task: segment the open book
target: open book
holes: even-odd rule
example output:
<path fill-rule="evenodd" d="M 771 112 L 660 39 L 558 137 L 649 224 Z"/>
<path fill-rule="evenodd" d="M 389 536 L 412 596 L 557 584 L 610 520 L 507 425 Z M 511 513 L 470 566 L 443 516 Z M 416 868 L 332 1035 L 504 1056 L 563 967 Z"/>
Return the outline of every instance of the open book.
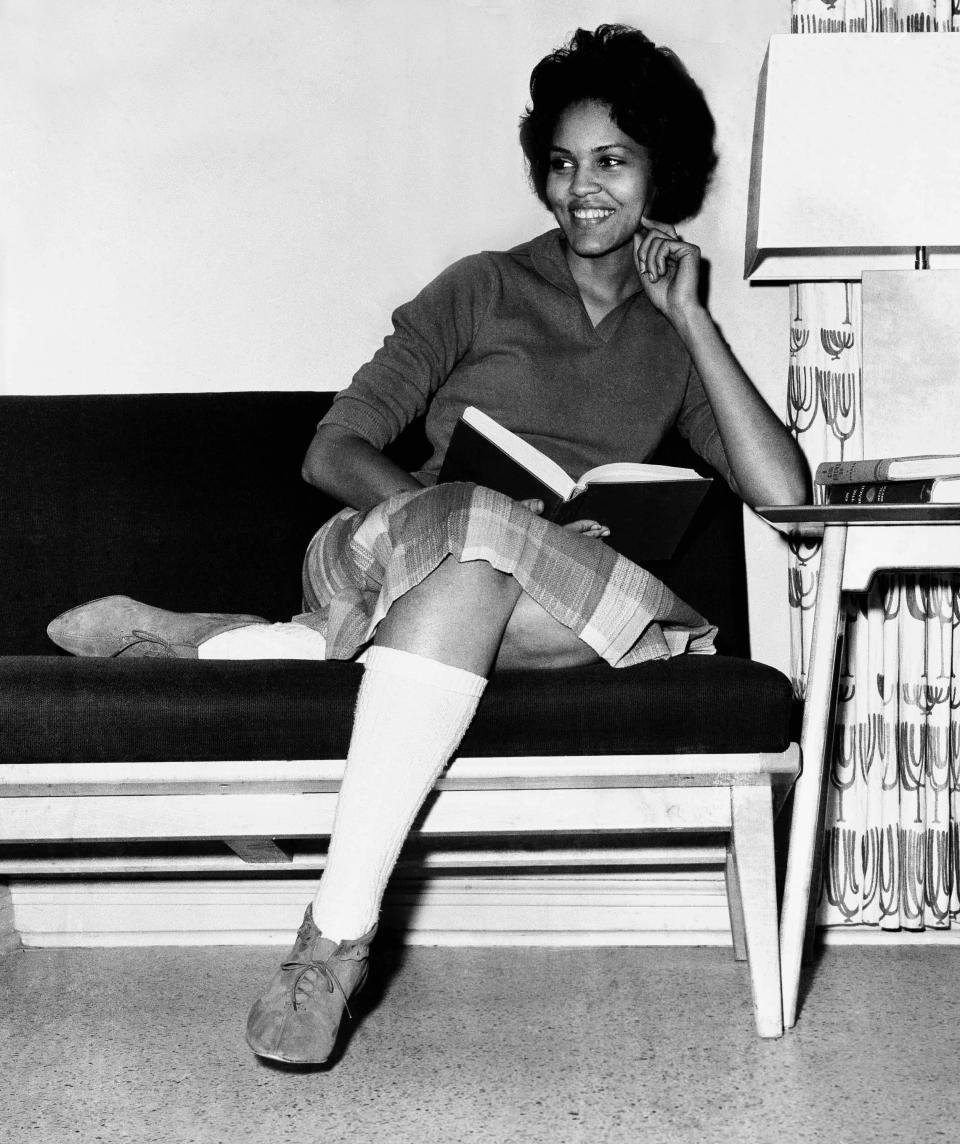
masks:
<path fill-rule="evenodd" d="M 598 466 L 574 478 L 541 451 L 473 406 L 465 409 L 453 432 L 438 481 L 468 481 L 495 489 L 515 499 L 538 498 L 544 502 L 544 516 L 560 524 L 582 519 L 596 520 L 610 528 L 606 543 L 634 561 L 669 559 L 712 482 L 692 469 L 635 462 L 615 462 Z"/>

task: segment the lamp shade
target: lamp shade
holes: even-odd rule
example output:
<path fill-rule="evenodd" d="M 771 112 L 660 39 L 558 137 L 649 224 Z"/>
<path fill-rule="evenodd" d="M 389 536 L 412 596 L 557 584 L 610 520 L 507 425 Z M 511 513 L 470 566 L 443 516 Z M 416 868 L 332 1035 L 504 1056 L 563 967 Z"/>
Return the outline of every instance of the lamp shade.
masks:
<path fill-rule="evenodd" d="M 859 278 L 864 269 L 912 269 L 917 246 L 928 247 L 932 268 L 960 268 L 960 34 L 774 35 L 770 40 L 759 83 L 748 210 L 745 278 L 798 280 Z"/>

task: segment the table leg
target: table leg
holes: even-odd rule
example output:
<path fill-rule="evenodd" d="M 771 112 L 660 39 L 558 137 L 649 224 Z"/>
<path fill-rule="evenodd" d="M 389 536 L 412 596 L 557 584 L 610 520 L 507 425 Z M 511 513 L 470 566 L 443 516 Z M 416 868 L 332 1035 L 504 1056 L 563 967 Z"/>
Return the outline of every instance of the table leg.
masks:
<path fill-rule="evenodd" d="M 827 753 L 831 739 L 830 719 L 847 529 L 845 525 L 827 525 L 824 530 L 811 655 L 808 671 L 801 737 L 802 769 L 795 785 L 780 933 L 784 1020 L 787 1027 L 795 1025 L 805 933 L 815 862 L 820 799 L 826 777 Z"/>

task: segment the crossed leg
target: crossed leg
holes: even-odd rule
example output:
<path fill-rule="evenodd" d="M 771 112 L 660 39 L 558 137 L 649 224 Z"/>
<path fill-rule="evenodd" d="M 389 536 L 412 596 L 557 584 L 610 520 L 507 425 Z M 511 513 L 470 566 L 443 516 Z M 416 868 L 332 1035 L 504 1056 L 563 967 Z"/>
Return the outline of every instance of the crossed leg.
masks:
<path fill-rule="evenodd" d="M 493 664 L 530 669 L 535 666 L 567 666 L 596 660 L 596 653 L 527 596 L 512 577 L 482 561 L 461 563 L 449 556 L 435 571 L 393 603 L 377 630 L 374 646 L 367 657 L 324 875 L 314 903 L 314 918 L 321 931 L 335 939 L 356 938 L 372 928 L 390 874 L 418 810 L 470 724 Z"/>
<path fill-rule="evenodd" d="M 366 978 L 366 962 L 385 887 L 417 813 L 470 724 L 493 664 L 528 668 L 538 665 L 566 666 L 596 659 L 594 652 L 554 620 L 522 590 L 514 578 L 481 561 L 462 563 L 448 556 L 430 575 L 395 601 L 377 629 L 374 645 L 368 652 L 323 877 L 291 953 L 250 1013 L 246 1040 L 259 1055 L 287 1061 L 322 1062 L 332 1053 L 343 1012 Z"/>

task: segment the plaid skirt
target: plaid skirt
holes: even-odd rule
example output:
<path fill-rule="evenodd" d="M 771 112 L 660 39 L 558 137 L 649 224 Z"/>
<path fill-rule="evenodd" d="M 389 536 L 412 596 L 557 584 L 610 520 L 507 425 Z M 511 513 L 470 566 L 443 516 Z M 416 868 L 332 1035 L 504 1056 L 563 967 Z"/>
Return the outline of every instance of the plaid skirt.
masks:
<path fill-rule="evenodd" d="M 552 524 L 502 494 L 474 484 L 452 483 L 397 494 L 364 513 L 347 508 L 326 522 L 310 542 L 303 565 L 304 613 L 295 619 L 321 632 L 327 640 L 327 659 L 351 659 L 364 648 L 394 601 L 429 575 L 449 555 L 461 561 L 483 560 L 516 579 L 524 591 L 614 667 L 686 653 L 712 653 L 716 629 L 656 578 L 603 543 Z"/>

